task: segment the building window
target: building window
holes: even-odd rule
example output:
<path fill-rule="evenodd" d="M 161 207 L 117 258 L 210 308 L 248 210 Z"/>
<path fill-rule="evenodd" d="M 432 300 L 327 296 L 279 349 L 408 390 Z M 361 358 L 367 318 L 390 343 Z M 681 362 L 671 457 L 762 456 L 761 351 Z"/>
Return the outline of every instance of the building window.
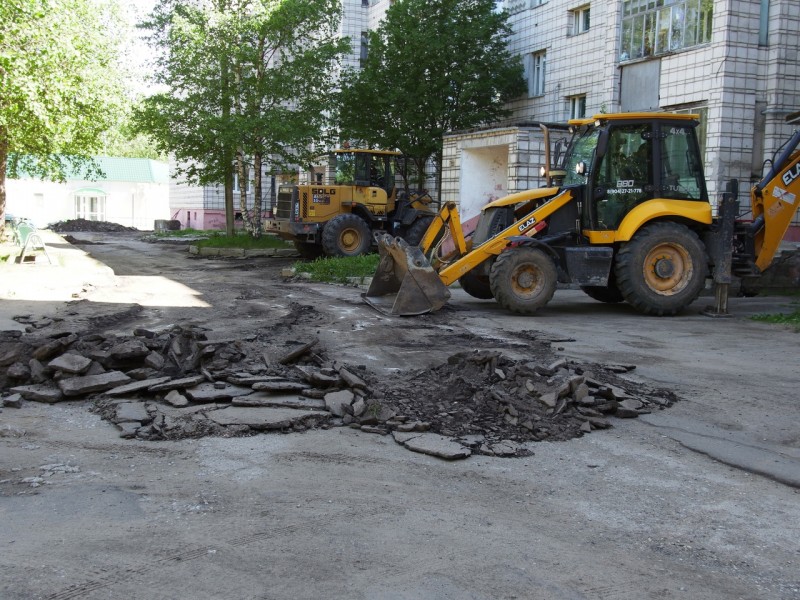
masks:
<path fill-rule="evenodd" d="M 581 119 L 586 117 L 586 95 L 579 95 L 577 96 L 568 97 L 569 110 L 568 119 Z"/>
<path fill-rule="evenodd" d="M 529 94 L 531 97 L 544 95 L 546 72 L 546 52 L 542 51 L 531 54 L 531 67 L 529 81 Z"/>
<path fill-rule="evenodd" d="M 531 6 L 534 7 L 543 5 L 547 3 L 547 0 L 531 0 Z"/>
<path fill-rule="evenodd" d="M 663 54 L 710 42 L 713 11 L 713 0 L 624 0 L 621 40 L 620 61 L 630 60 Z"/>
<path fill-rule="evenodd" d="M 588 31 L 590 27 L 590 8 L 588 5 L 569 11 L 569 35 L 577 35 Z"/>
<path fill-rule="evenodd" d="M 233 191 L 239 193 L 241 190 L 239 183 L 239 176 L 238 172 L 235 172 L 233 182 Z M 246 192 L 250 192 L 252 189 L 252 182 L 248 178 L 246 188 Z M 245 172 L 247 175 L 247 170 Z"/>
<path fill-rule="evenodd" d="M 80 190 L 75 193 L 75 218 L 91 221 L 105 221 L 106 201 L 106 193 L 99 190 Z"/>
<path fill-rule="evenodd" d="M 360 41 L 360 66 L 363 67 L 367 59 L 368 53 L 368 32 L 361 32 Z"/>
<path fill-rule="evenodd" d="M 369 7 L 370 3 L 370 0 L 362 0 L 362 7 Z"/>

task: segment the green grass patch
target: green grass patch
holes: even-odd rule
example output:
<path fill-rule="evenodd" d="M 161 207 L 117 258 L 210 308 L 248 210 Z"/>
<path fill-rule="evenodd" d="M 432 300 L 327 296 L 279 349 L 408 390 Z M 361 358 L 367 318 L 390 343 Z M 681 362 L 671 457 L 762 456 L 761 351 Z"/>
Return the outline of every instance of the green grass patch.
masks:
<path fill-rule="evenodd" d="M 377 253 L 353 257 L 329 257 L 319 258 L 311 262 L 297 261 L 294 266 L 296 273 L 308 273 L 311 279 L 315 281 L 334 283 L 347 283 L 350 277 L 370 277 L 376 272 L 380 257 Z"/>
<path fill-rule="evenodd" d="M 759 314 L 751 317 L 753 320 L 770 323 L 791 326 L 795 332 L 800 332 L 800 305 L 796 305 L 793 312 L 788 313 L 766 314 Z"/>
<path fill-rule="evenodd" d="M 186 229 L 161 231 L 157 231 L 152 234 L 157 237 L 173 238 L 192 237 L 210 236 L 220 233 L 216 231 L 204 230 L 199 230 L 191 228 Z"/>
<path fill-rule="evenodd" d="M 262 234 L 260 238 L 255 238 L 250 235 L 245 233 L 241 233 L 230 236 L 223 233 L 212 232 L 210 236 L 204 239 L 197 240 L 196 245 L 199 247 L 230 248 L 258 249 L 281 248 L 293 248 L 292 244 L 271 234 Z"/>

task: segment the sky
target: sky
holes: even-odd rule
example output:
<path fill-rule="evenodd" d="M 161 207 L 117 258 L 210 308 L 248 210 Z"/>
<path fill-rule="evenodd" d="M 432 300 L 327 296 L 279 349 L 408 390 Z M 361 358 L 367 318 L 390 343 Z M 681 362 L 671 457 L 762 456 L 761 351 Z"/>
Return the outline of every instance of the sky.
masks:
<path fill-rule="evenodd" d="M 118 2 L 131 28 L 131 37 L 125 54 L 129 62 L 129 67 L 134 73 L 132 84 L 135 93 L 146 95 L 152 91 L 147 75 L 152 72 L 153 52 L 149 47 L 143 37 L 145 33 L 134 26 L 143 19 L 153 10 L 157 0 L 130 0 L 126 2 Z"/>

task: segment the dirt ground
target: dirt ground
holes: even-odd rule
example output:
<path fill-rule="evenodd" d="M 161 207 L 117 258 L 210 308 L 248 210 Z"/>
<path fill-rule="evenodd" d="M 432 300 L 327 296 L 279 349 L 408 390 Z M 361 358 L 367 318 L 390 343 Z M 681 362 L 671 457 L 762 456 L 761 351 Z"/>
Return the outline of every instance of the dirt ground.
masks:
<path fill-rule="evenodd" d="M 563 290 L 535 317 L 518 317 L 455 290 L 447 307 L 436 314 L 405 319 L 382 316 L 361 301 L 359 288 L 288 281 L 280 275 L 293 258 L 203 259 L 190 256 L 185 246 L 146 243 L 137 232 L 74 232 L 74 246 L 55 239 L 51 252 L 83 250 L 96 260 L 3 267 L 1 321 L 22 330 L 26 325 L 7 317 L 25 315 L 43 331 L 64 327 L 129 337 L 134 329 L 203 328 L 209 340 L 255 340 L 279 354 L 315 338 L 320 359 L 353 368 L 389 403 L 453 436 L 479 407 L 492 407 L 474 420 L 486 435 L 489 414 L 503 417 L 491 426 L 525 450 L 504 458 L 477 451 L 464 461 L 449 461 L 407 450 L 390 436 L 342 426 L 252 435 L 211 435 L 173 440 L 126 439 L 85 400 L 46 404 L 31 402 L 0 412 L 0 598 L 362 598 L 366 599 L 557 598 L 800 598 L 800 444 L 796 357 L 798 333 L 747 319 L 750 314 L 790 309 L 790 298 L 733 298 L 731 319 L 711 319 L 699 313 L 711 298 L 702 298 L 683 315 L 673 318 L 642 317 L 624 305 L 602 305 L 573 290 Z M 540 417 L 532 428 L 522 427 L 521 403 L 497 400 L 549 379 L 534 370 L 565 359 L 570 377 L 579 374 L 624 388 L 634 397 L 654 404 L 633 420 L 606 416 L 612 428 L 543 436 Z"/>

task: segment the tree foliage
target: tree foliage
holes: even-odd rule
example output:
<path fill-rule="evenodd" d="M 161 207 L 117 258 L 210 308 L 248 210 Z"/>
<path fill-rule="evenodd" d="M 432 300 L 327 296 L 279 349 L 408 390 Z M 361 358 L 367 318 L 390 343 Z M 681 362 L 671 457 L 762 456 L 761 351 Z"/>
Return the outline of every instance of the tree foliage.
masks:
<path fill-rule="evenodd" d="M 120 70 L 116 68 L 118 32 L 121 26 L 113 5 L 103 0 L 3 0 L 0 4 L 0 229 L 4 224 L 6 176 L 17 178 L 21 172 L 45 179 L 64 180 L 67 172 L 84 170 L 86 178 L 99 174 L 90 156 L 102 146 L 102 134 L 116 121 L 123 98 Z"/>
<path fill-rule="evenodd" d="M 399 149 L 416 163 L 420 188 L 424 179 L 424 166 L 431 157 L 440 165 L 443 134 L 449 131 L 469 128 L 495 121 L 511 113 L 503 105 L 524 92 L 523 68 L 519 58 L 509 52 L 507 45 L 510 30 L 505 12 L 497 12 L 495 0 L 398 0 L 389 9 L 385 19 L 376 31 L 370 32 L 367 56 L 360 71 L 352 70 L 343 75 L 339 122 L 342 137 L 363 141 L 372 146 Z"/>
<path fill-rule="evenodd" d="M 191 184 L 224 184 L 229 199 L 233 168 L 244 178 L 251 171 L 256 183 L 256 204 L 251 212 L 242 207 L 247 226 L 256 235 L 260 234 L 260 176 L 263 166 L 273 172 L 311 163 L 315 147 L 322 144 L 332 97 L 329 75 L 348 42 L 336 35 L 341 12 L 339 0 L 217 0 L 213 3 L 201 0 L 173 0 L 156 9 L 147 25 L 152 34 L 151 40 L 162 52 L 154 82 L 166 90 L 148 98 L 134 115 L 139 130 L 154 138 L 159 150 L 174 155 L 178 174 Z"/>

